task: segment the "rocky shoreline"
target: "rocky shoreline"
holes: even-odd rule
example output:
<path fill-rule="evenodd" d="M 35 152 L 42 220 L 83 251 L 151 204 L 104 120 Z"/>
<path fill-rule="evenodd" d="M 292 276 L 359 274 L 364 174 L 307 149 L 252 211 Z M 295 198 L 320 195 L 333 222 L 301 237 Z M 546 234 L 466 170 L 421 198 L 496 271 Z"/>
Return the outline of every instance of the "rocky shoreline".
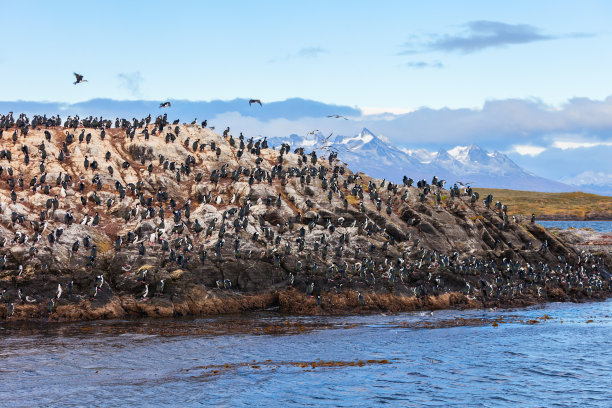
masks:
<path fill-rule="evenodd" d="M 236 313 L 274 308 L 283 313 L 314 314 L 393 312 L 427 309 L 477 307 L 513 307 L 553 300 L 603 299 L 610 294 L 612 259 L 606 245 L 580 247 L 573 237 L 550 232 L 536 223 L 512 217 L 511 207 L 458 186 L 447 187 L 438 179 L 414 181 L 406 177 L 401 185 L 375 179 L 345 167 L 338 152 L 308 152 L 285 145 L 273 148 L 264 141 L 231 134 L 228 127 L 222 135 L 205 126 L 170 124 L 165 117 L 109 121 L 95 118 L 62 120 L 38 117 L 32 121 L 23 116 L 16 121 L 9 117 L 0 118 L 0 283 L 1 294 L 0 319 L 68 321 L 143 316 L 175 316 Z"/>
<path fill-rule="evenodd" d="M 199 295 L 206 293 L 201 300 L 190 299 L 176 303 L 167 298 L 157 297 L 145 300 L 127 296 L 119 296 L 105 303 L 87 300 L 83 300 L 78 303 L 62 302 L 50 314 L 45 305 L 18 305 L 8 322 L 67 322 L 137 318 L 165 318 L 191 316 L 204 316 L 227 315 L 263 311 L 273 311 L 278 313 L 307 316 L 332 315 L 347 315 L 381 313 L 399 313 L 425 310 L 429 311 L 455 309 L 459 310 L 500 308 L 504 309 L 526 307 L 549 302 L 573 302 L 600 301 L 608 298 L 611 293 L 600 293 L 587 297 L 576 290 L 568 294 L 560 290 L 551 291 L 546 298 L 527 296 L 504 301 L 492 299 L 484 300 L 456 292 L 447 293 L 437 296 L 411 297 L 385 293 L 366 293 L 362 304 L 358 301 L 359 292 L 349 291 L 341 294 L 333 293 L 323 293 L 325 301 L 319 303 L 316 298 L 307 296 L 292 289 L 260 294 L 221 293 L 203 288 L 198 288 L 193 291 Z M 7 310 L 6 306 L 0 306 L 0 318 L 6 319 Z"/>

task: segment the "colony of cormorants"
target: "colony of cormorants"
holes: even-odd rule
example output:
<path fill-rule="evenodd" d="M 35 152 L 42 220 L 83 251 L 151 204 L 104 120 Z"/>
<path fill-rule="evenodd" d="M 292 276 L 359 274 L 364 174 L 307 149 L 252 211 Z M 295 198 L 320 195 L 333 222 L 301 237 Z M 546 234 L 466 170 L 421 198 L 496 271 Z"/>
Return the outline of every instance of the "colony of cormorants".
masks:
<path fill-rule="evenodd" d="M 355 293 L 355 307 L 368 308 L 368 292 L 423 298 L 449 293 L 463 293 L 465 300 L 509 304 L 518 298 L 553 299 L 601 295 L 609 290 L 610 275 L 602 258 L 589 253 L 580 253 L 536 224 L 534 215 L 528 222 L 508 215 L 508 207 L 490 195 L 484 198 L 468 186 L 444 188 L 445 180 L 413 180 L 406 175 L 401 185 L 351 171 L 338 159 L 338 152 L 308 151 L 285 144 L 272 148 L 266 140 L 232 135 L 230 127 L 216 135 L 205 121 L 186 125 L 169 121 L 167 114 L 137 119 L 68 116 L 15 116 L 11 113 L 0 116 L 0 284 L 5 316 L 11 317 L 27 304 L 45 305 L 47 313 L 54 313 L 59 305 L 104 302 L 128 295 L 140 301 L 185 301 L 195 286 L 224 294 L 290 290 L 301 292 L 322 307 L 334 307 L 326 303 L 330 294 Z"/>

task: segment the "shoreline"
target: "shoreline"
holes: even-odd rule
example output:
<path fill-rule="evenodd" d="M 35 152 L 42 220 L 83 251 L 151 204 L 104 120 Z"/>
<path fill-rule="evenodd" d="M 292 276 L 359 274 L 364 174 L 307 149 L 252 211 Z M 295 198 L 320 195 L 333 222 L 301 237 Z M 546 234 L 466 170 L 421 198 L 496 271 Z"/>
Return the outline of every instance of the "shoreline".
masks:
<path fill-rule="evenodd" d="M 203 298 L 197 300 L 192 298 L 176 303 L 167 298 L 159 297 L 142 300 L 137 299 L 132 296 L 115 296 L 105 303 L 95 301 L 83 300 L 78 303 L 60 304 L 50 315 L 45 304 L 30 305 L 32 304 L 16 305 L 13 316 L 7 319 L 7 305 L 0 305 L 0 323 L 67 323 L 137 318 L 157 318 L 208 317 L 233 315 L 274 310 L 279 313 L 301 316 L 327 316 L 358 315 L 378 313 L 400 313 L 418 311 L 482 309 L 499 308 L 503 309 L 522 308 L 553 302 L 563 302 L 582 303 L 592 301 L 603 301 L 612 296 L 612 292 L 606 291 L 595 292 L 589 296 L 574 289 L 569 294 L 559 288 L 551 288 L 544 297 L 528 294 L 512 299 L 483 299 L 479 297 L 468 296 L 459 292 L 450 292 L 435 296 L 419 297 L 388 293 L 363 293 L 363 305 L 359 303 L 357 291 L 349 291 L 339 294 L 327 292 L 323 294 L 321 303 L 317 305 L 317 300 L 293 289 L 288 289 L 257 294 L 245 294 L 231 293 L 211 291 Z"/>

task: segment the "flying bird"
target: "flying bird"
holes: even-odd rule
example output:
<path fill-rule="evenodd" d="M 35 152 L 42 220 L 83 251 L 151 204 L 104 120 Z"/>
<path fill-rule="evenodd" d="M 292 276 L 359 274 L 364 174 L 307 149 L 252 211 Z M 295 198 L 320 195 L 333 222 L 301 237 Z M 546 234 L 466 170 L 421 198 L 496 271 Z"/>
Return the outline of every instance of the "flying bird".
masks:
<path fill-rule="evenodd" d="M 337 152 L 344 151 L 349 152 L 355 150 L 358 146 L 349 147 L 343 146 L 336 146 L 328 145 L 326 150 L 331 150 Z"/>
<path fill-rule="evenodd" d="M 319 131 L 320 130 L 316 129 L 307 133 L 310 135 L 314 135 L 314 133 Z"/>
<path fill-rule="evenodd" d="M 262 106 L 262 102 L 258 99 L 250 99 L 249 101 L 249 105 L 250 107 L 253 103 L 257 103 L 261 106 Z"/>
<path fill-rule="evenodd" d="M 349 119 L 341 115 L 336 114 L 334 115 L 329 115 L 326 117 L 330 118 L 334 118 L 338 119 L 341 118 L 345 120 L 347 120 Z"/>
<path fill-rule="evenodd" d="M 84 82 L 88 82 L 88 81 L 83 79 L 84 77 L 84 76 L 79 74 L 75 72 L 74 74 L 76 78 L 76 81 L 74 83 L 75 85 Z"/>
<path fill-rule="evenodd" d="M 160 108 L 170 107 L 171 105 L 172 104 L 168 101 L 161 103 L 159 107 Z"/>

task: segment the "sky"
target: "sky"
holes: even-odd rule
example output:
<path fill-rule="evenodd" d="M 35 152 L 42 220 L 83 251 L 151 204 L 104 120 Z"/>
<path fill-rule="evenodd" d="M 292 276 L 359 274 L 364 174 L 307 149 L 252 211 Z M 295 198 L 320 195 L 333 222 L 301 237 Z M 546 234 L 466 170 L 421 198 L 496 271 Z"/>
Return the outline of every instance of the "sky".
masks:
<path fill-rule="evenodd" d="M 586 171 L 612 173 L 606 160 L 594 164 L 576 157 L 593 157 L 612 151 L 611 123 L 607 118 L 612 101 L 612 54 L 610 50 L 612 1 L 523 1 L 501 2 L 479 1 L 271 1 L 255 2 L 147 1 L 56 1 L 3 1 L 3 30 L 5 52 L 0 54 L 0 101 L 48 101 L 72 103 L 101 98 L 124 100 L 181 100 L 204 101 L 258 98 L 267 103 L 296 97 L 360 109 L 363 115 L 354 128 L 367 124 L 400 146 L 411 147 L 417 142 L 430 148 L 472 143 L 508 153 L 516 162 L 541 175 L 557 179 L 574 177 Z M 239 123 L 271 128 L 270 119 L 258 124 L 240 114 Z M 89 82 L 73 86 L 73 71 L 83 74 Z M 295 134 L 308 123 L 295 123 Z M 374 114 L 394 112 L 384 120 Z M 565 159 L 573 165 L 558 166 Z M 283 129 L 290 129 L 292 118 Z"/>

